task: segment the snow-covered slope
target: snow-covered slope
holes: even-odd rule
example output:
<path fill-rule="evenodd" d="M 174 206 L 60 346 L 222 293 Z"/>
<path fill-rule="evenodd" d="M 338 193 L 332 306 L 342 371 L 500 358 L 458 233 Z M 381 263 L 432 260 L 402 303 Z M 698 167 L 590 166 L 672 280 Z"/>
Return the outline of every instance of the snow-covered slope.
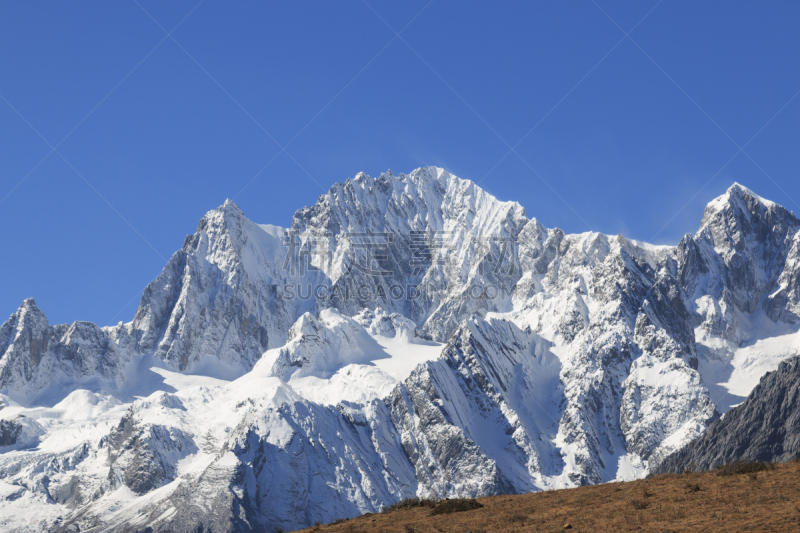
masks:
<path fill-rule="evenodd" d="M 708 205 L 698 233 L 669 248 L 596 233 L 569 235 L 528 218 L 518 203 L 498 201 L 471 183 L 432 166 L 404 175 L 359 176 L 331 188 L 314 206 L 297 211 L 288 229 L 251 223 L 232 201 L 207 214 L 144 294 L 133 321 L 104 329 L 85 322 L 53 326 L 29 299 L 0 328 L 0 530 L 102 531 L 109 530 L 273 531 L 291 529 L 376 510 L 409 495 L 469 496 L 570 486 L 645 475 L 747 395 L 761 376 L 800 349 L 800 224 L 792 213 L 736 184 Z"/>

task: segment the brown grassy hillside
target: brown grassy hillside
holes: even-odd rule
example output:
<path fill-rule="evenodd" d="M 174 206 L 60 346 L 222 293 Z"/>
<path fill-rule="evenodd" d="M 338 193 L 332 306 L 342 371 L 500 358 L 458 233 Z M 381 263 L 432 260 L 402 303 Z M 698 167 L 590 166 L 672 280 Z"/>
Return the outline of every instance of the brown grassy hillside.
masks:
<path fill-rule="evenodd" d="M 643 480 L 513 496 L 501 496 L 478 498 L 481 508 L 447 514 L 434 514 L 432 507 L 414 507 L 363 516 L 334 524 L 318 526 L 303 531 L 355 533 L 360 532 L 518 532 L 551 532 L 568 530 L 572 532 L 635 531 L 671 532 L 705 531 L 712 532 L 772 531 L 779 532 L 800 531 L 800 461 L 769 466 L 762 471 L 721 475 L 717 472 L 664 475 Z"/>

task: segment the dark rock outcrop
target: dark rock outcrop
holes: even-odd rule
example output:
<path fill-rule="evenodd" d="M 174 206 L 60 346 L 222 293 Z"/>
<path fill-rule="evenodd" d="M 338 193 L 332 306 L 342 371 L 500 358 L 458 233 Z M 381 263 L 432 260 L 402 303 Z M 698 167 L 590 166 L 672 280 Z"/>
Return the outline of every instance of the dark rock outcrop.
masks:
<path fill-rule="evenodd" d="M 23 427 L 19 424 L 11 420 L 0 420 L 0 447 L 10 446 L 15 445 Z"/>
<path fill-rule="evenodd" d="M 721 465 L 740 460 L 770 462 L 785 462 L 800 456 L 800 357 L 794 357 L 781 363 L 777 370 L 766 374 L 744 402 L 727 413 L 725 417 L 711 424 L 704 434 L 677 452 L 671 455 L 661 464 L 655 473 L 679 473 L 689 469 L 701 471 L 712 469 Z"/>

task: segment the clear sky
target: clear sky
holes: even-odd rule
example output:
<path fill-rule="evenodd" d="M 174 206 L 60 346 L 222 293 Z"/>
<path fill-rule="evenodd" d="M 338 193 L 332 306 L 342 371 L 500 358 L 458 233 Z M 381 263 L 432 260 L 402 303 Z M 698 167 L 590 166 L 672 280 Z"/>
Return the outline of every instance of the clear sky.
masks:
<path fill-rule="evenodd" d="M 800 213 L 800 96 L 800 9 L 799 2 L 591 1 L 542 2 L 384 1 L 233 2 L 140 0 L 115 2 L 0 2 L 0 217 L 0 316 L 11 314 L 25 297 L 34 297 L 53 323 L 90 320 L 102 325 L 131 320 L 142 291 L 207 211 L 232 197 L 255 222 L 287 226 L 295 209 L 312 204 L 331 184 L 363 171 L 373 176 L 390 168 L 395 174 L 434 164 L 476 182 L 502 200 L 516 200 L 545 225 L 573 232 L 592 230 L 660 243 L 676 243 L 683 234 L 697 230 L 704 205 L 736 181 Z"/>

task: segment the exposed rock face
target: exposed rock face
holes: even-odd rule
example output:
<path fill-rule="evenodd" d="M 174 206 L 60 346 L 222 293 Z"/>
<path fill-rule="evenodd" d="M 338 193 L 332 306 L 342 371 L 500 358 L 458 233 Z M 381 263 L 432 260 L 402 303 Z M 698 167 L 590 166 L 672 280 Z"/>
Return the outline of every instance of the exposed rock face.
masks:
<path fill-rule="evenodd" d="M 413 322 L 407 318 L 397 313 L 391 313 L 382 312 L 380 309 L 374 310 L 365 309 L 354 317 L 359 324 L 366 329 L 370 335 L 378 335 L 389 338 L 402 338 L 410 341 L 415 337 L 419 336 L 420 333 Z"/>
<path fill-rule="evenodd" d="M 429 167 L 397 176 L 387 173 L 373 179 L 363 174 L 334 186 L 312 207 L 299 210 L 292 220 L 292 231 L 318 236 L 317 247 L 323 242 L 330 255 L 309 252 L 313 264 L 324 270 L 331 282 L 333 296 L 328 303 L 348 315 L 355 315 L 363 309 L 381 308 L 411 318 L 421 330 L 443 343 L 465 317 L 490 311 L 509 311 L 510 290 L 521 274 L 516 254 L 516 237 L 528 222 L 523 208 L 517 202 L 500 202 L 468 180 L 461 180 L 441 169 Z M 491 285 L 510 288 L 506 298 L 480 300 L 470 296 L 470 288 Z M 401 294 L 398 288 L 402 288 L 407 296 L 411 287 L 423 290 L 421 296 L 393 299 L 393 293 Z M 392 275 L 373 275 L 376 271 Z"/>
<path fill-rule="evenodd" d="M 133 321 L 120 339 L 122 344 L 130 343 L 137 352 L 154 354 L 179 370 L 187 370 L 209 361 L 221 361 L 228 365 L 249 369 L 267 348 L 279 346 L 285 341 L 285 333 L 296 317 L 295 302 L 278 301 L 277 286 L 283 262 L 284 250 L 283 243 L 248 220 L 233 202 L 227 201 L 222 207 L 207 214 L 201 221 L 195 234 L 186 238 L 183 248 L 174 254 L 160 276 L 147 287 Z"/>
<path fill-rule="evenodd" d="M 48 346 L 54 334 L 45 316 L 36 305 L 35 301 L 31 298 L 24 301 L 18 310 L 0 328 L 0 348 L 4 352 L 0 362 L 0 386 L 5 387 L 18 383 L 24 383 L 36 381 L 38 376 L 45 372 L 46 368 L 52 365 L 52 360 L 48 351 Z"/>
<path fill-rule="evenodd" d="M 408 379 L 387 398 L 392 411 L 392 421 L 402 436 L 402 449 L 414 467 L 419 487 L 416 492 L 423 495 L 473 497 L 479 495 L 523 492 L 540 486 L 545 477 L 560 472 L 566 477 L 570 475 L 550 441 L 541 439 L 545 435 L 553 436 L 556 431 L 557 414 L 562 403 L 563 389 L 558 380 L 559 363 L 546 350 L 546 342 L 534 333 L 524 332 L 511 323 L 501 320 L 484 321 L 477 319 L 463 323 L 451 338 L 440 359 L 417 368 Z"/>
<path fill-rule="evenodd" d="M 145 494 L 164 485 L 175 478 L 177 470 L 177 462 L 182 458 L 197 451 L 192 436 L 183 431 L 157 424 L 142 423 L 136 416 L 135 404 L 108 435 L 108 463 L 110 467 L 108 477 L 112 489 L 124 484 L 136 494 Z M 157 403 L 173 408 L 180 408 L 180 400 L 168 394 L 162 394 L 155 399 Z"/>
<path fill-rule="evenodd" d="M 704 434 L 680 450 L 666 458 L 656 471 L 657 473 L 682 472 L 690 468 L 703 471 L 738 460 L 770 462 L 784 462 L 800 457 L 800 357 L 794 357 L 783 362 L 776 371 L 767 373 L 753 390 L 745 402 L 729 411 L 724 418 L 713 423 Z"/>
<path fill-rule="evenodd" d="M 569 235 L 528 219 L 518 203 L 498 201 L 472 184 L 433 167 L 403 175 L 359 176 L 331 188 L 314 206 L 297 211 L 289 231 L 253 224 L 231 201 L 208 213 L 145 292 L 132 322 L 105 329 L 83 322 L 53 327 L 30 299 L 0 328 L 0 390 L 4 433 L 15 451 L 0 454 L 0 486 L 25 487 L 26 505 L 56 510 L 29 530 L 277 531 L 374 511 L 409 495 L 467 497 L 596 483 L 648 474 L 684 445 L 732 418 L 714 422 L 729 404 L 719 403 L 728 387 L 747 385 L 767 348 L 779 360 L 795 353 L 794 339 L 800 328 L 800 225 L 793 214 L 736 184 L 708 206 L 700 230 L 674 247 L 657 247 L 596 233 Z M 792 407 L 787 391 L 772 423 Z M 57 398 L 42 409 L 24 409 L 45 397 Z M 753 434 L 751 447 L 777 446 Z M 400 359 L 418 360 L 395 377 Z M 21 498 L 15 489 L 0 507 Z"/>
<path fill-rule="evenodd" d="M 726 194 L 710 203 L 706 208 L 700 230 L 694 238 L 686 236 L 678 247 L 678 278 L 692 303 L 704 296 L 710 297 L 710 304 L 699 310 L 703 328 L 714 335 L 737 341 L 737 320 L 735 311 L 752 314 L 762 304 L 773 320 L 794 321 L 798 294 L 795 288 L 798 273 L 796 241 L 800 224 L 793 214 L 781 206 L 762 199 L 747 189 L 736 184 Z"/>
<path fill-rule="evenodd" d="M 47 319 L 33 299 L 27 299 L 0 329 L 0 389 L 24 395 L 39 391 L 55 379 L 62 377 L 75 380 L 99 376 L 110 379 L 122 379 L 122 370 L 130 359 L 129 355 L 111 340 L 107 332 L 90 322 L 76 322 L 70 326 L 66 325 L 50 326 Z"/>
<path fill-rule="evenodd" d="M 593 483 L 608 479 L 608 471 L 617 467 L 617 457 L 627 450 L 642 469 L 646 468 L 674 449 L 667 437 L 682 434 L 679 439 L 689 439 L 700 433 L 716 413 L 698 372 L 694 338 L 682 291 L 676 280 L 672 250 L 654 251 L 639 247 L 621 237 L 612 239 L 600 234 L 564 235 L 558 230 L 545 230 L 533 221 L 525 228 L 520 237 L 520 256 L 524 274 L 515 291 L 516 320 L 555 342 L 563 367 L 561 378 L 565 386 L 566 408 L 559 427 L 560 439 L 574 446 L 578 468 L 572 478 L 575 483 Z"/>
<path fill-rule="evenodd" d="M 7 447 L 15 445 L 22 432 L 22 427 L 19 423 L 9 420 L 0 420 L 0 447 Z"/>
<path fill-rule="evenodd" d="M 775 322 L 797 323 L 800 319 L 800 230 L 794 236 L 787 248 L 786 256 L 783 268 L 777 280 L 777 290 L 766 297 L 763 304 L 766 313 Z"/>
<path fill-rule="evenodd" d="M 208 365 L 212 374 L 222 364 L 232 375 L 249 370 L 267 348 L 283 345 L 287 330 L 298 315 L 298 301 L 278 301 L 277 292 L 285 252 L 282 241 L 245 218 L 237 206 L 229 201 L 220 208 L 207 214 L 199 224 L 197 233 L 187 238 L 182 249 L 174 254 L 159 277 L 147 287 L 133 321 L 109 328 L 100 328 L 86 321 L 52 327 L 32 299 L 26 300 L 17 312 L 0 328 L 0 389 L 21 396 L 35 393 L 62 376 L 78 381 L 99 376 L 120 383 L 125 380 L 126 365 L 144 355 L 151 355 L 182 371 L 202 372 Z"/>

